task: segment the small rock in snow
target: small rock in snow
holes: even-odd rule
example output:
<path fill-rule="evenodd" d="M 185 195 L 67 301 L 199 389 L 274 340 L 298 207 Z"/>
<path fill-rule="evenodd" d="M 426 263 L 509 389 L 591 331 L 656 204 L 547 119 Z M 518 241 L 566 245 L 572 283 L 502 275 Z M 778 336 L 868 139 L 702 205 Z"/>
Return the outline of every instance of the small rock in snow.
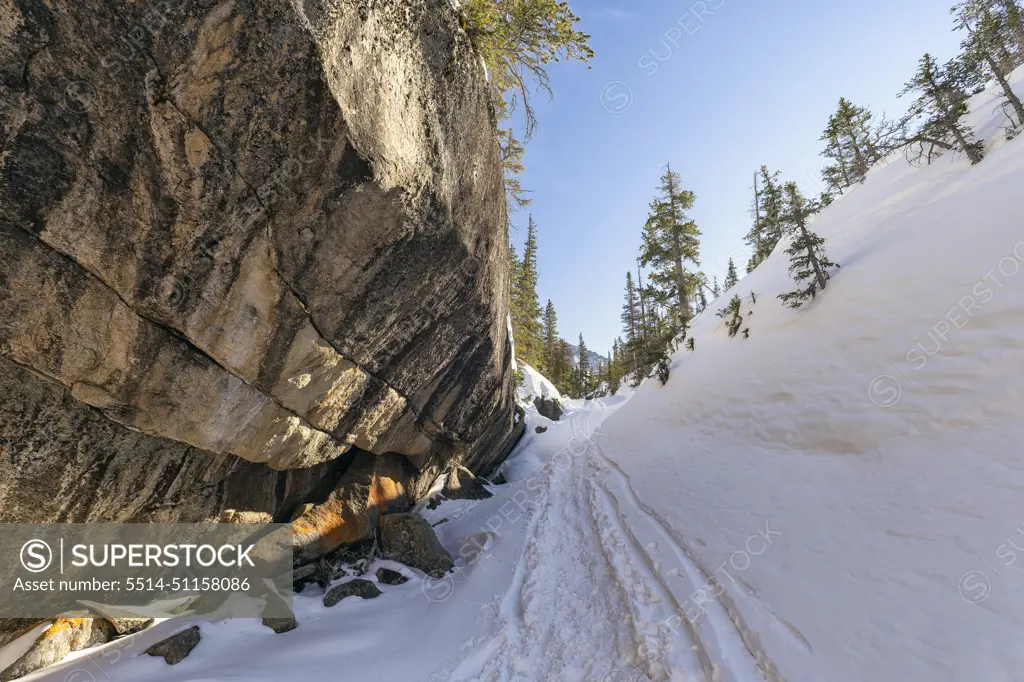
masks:
<path fill-rule="evenodd" d="M 389 514 L 381 517 L 381 538 L 385 556 L 395 561 L 420 570 L 434 577 L 442 576 L 454 568 L 454 562 L 451 556 L 438 540 L 433 529 L 425 519 L 414 514 Z"/>
<path fill-rule="evenodd" d="M 288 632 L 296 629 L 298 625 L 297 620 L 293 617 L 289 618 L 262 618 L 262 624 L 271 629 L 276 633 L 280 634 Z"/>
<path fill-rule="evenodd" d="M 199 626 L 192 626 L 150 647 L 145 653 L 155 657 L 163 657 L 166 663 L 170 665 L 175 665 L 183 660 L 201 640 Z"/>
<path fill-rule="evenodd" d="M 405 583 L 409 580 L 401 573 L 392 569 L 380 568 L 377 572 L 377 578 L 380 583 L 390 585 L 400 585 Z"/>
<path fill-rule="evenodd" d="M 380 596 L 382 593 L 373 582 L 362 579 L 355 579 L 332 588 L 325 594 L 323 602 L 325 607 L 332 607 L 345 598 L 352 596 L 358 596 L 364 599 L 371 599 Z"/>

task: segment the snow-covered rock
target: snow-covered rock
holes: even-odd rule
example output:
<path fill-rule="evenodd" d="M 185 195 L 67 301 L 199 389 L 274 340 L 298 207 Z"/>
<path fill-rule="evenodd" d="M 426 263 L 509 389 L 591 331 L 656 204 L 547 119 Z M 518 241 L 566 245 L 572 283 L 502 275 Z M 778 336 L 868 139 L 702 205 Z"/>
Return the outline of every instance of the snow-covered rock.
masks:
<path fill-rule="evenodd" d="M 525 402 L 531 402 L 537 397 L 562 401 L 562 396 L 553 383 L 538 371 L 526 363 L 519 361 L 519 369 L 522 376 L 522 382 L 519 388 L 519 396 Z"/>
<path fill-rule="evenodd" d="M 519 365 L 522 378 L 522 382 L 519 388 L 519 397 L 524 404 L 533 405 L 537 412 L 544 417 L 553 421 L 558 421 L 563 413 L 563 398 L 553 383 L 532 367 L 520 361 Z"/>

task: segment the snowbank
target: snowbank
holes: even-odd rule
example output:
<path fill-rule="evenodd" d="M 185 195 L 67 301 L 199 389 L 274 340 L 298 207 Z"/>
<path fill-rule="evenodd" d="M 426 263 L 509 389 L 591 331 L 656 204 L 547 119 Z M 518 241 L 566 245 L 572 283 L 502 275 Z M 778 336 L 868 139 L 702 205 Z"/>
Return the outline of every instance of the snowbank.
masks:
<path fill-rule="evenodd" d="M 532 403 L 534 398 L 562 400 L 562 396 L 556 387 L 544 376 L 538 371 L 520 360 L 519 367 L 523 380 L 519 388 L 519 396 L 526 402 Z"/>
<path fill-rule="evenodd" d="M 819 300 L 799 312 L 784 309 L 776 295 L 792 289 L 783 245 L 694 324 L 696 351 L 676 353 L 668 386 L 649 381 L 603 426 L 602 450 L 622 467 L 638 497 L 667 523 L 707 574 L 719 576 L 742 630 L 786 680 L 1018 681 L 1024 668 L 1024 565 L 1014 548 L 1024 546 L 1024 453 L 1019 446 L 1024 435 L 1024 271 L 1024 139 L 1003 143 L 994 90 L 974 97 L 969 122 L 988 143 L 987 157 L 978 167 L 949 154 L 926 168 L 911 168 L 902 157 L 892 158 L 820 215 L 812 228 L 827 239 L 828 256 L 842 266 Z M 734 292 L 743 298 L 750 338 L 729 338 L 716 312 Z M 1024 92 L 1024 70 L 1017 71 L 1017 89 Z"/>

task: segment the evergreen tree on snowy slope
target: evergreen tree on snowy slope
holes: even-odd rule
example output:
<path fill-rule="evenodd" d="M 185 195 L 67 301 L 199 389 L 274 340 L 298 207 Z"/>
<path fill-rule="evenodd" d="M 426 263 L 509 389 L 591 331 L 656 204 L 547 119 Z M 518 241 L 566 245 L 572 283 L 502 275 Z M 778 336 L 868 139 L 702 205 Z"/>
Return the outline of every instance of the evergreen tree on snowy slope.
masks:
<path fill-rule="evenodd" d="M 578 347 L 579 357 L 576 368 L 576 397 L 581 398 L 585 397 L 592 389 L 592 377 L 589 359 L 589 352 L 587 348 L 582 334 L 580 334 Z"/>
<path fill-rule="evenodd" d="M 696 291 L 696 304 L 697 312 L 700 313 L 704 312 L 708 306 L 708 302 L 705 294 L 706 280 L 704 273 L 698 273 L 697 279 L 698 285 Z"/>
<path fill-rule="evenodd" d="M 557 358 L 561 350 L 557 327 L 557 314 L 550 298 L 545 306 L 542 322 L 543 361 L 541 367 L 542 372 L 551 379 L 558 362 Z"/>
<path fill-rule="evenodd" d="M 623 365 L 622 348 L 622 340 L 618 338 L 614 341 L 610 357 L 608 376 L 609 386 L 609 394 L 615 396 L 625 372 Z"/>
<path fill-rule="evenodd" d="M 538 280 L 537 259 L 536 225 L 531 214 L 529 219 L 527 236 L 522 259 L 518 264 L 511 301 L 513 329 L 517 348 L 517 355 L 525 362 L 534 367 L 539 367 L 543 360 L 543 347 L 540 322 L 541 312 L 536 289 Z"/>
<path fill-rule="evenodd" d="M 950 11 L 957 19 L 957 29 L 966 29 L 968 24 L 975 26 L 984 22 L 988 24 L 989 33 L 985 38 L 987 48 L 998 62 L 998 66 L 1003 73 L 1007 73 L 1024 62 L 1024 14 L 1018 0 L 959 0 Z"/>
<path fill-rule="evenodd" d="M 918 97 L 911 105 L 905 118 L 906 123 L 917 121 L 919 130 L 910 140 L 933 144 L 942 148 L 965 153 L 974 165 L 983 159 L 983 142 L 974 140 L 973 133 L 961 120 L 968 110 L 967 103 L 968 95 L 966 87 L 967 75 L 954 62 L 941 68 L 930 54 L 925 54 L 919 62 L 918 70 L 913 79 L 907 83 L 900 95 L 917 93 Z"/>
<path fill-rule="evenodd" d="M 1010 30 L 1009 19 L 991 10 L 986 2 L 979 0 L 968 0 L 953 8 L 958 22 L 957 27 L 965 31 L 968 35 L 961 45 L 962 52 L 959 58 L 963 72 L 968 75 L 968 86 L 983 87 L 988 80 L 993 79 L 1000 85 L 1012 130 L 1024 126 L 1024 105 L 1009 83 L 1010 72 L 1017 62 L 1006 47 L 1006 42 L 1014 40 L 1014 32 Z"/>
<path fill-rule="evenodd" d="M 638 346 L 640 318 L 640 304 L 639 295 L 630 272 L 627 272 L 626 281 L 625 298 L 620 319 L 622 323 L 627 347 L 634 349 Z"/>
<path fill-rule="evenodd" d="M 825 240 L 809 230 L 807 226 L 807 219 L 817 211 L 816 206 L 804 198 L 795 183 L 786 183 L 785 189 L 787 202 L 785 216 L 793 237 L 793 242 L 785 252 L 791 257 L 789 271 L 797 284 L 803 286 L 795 291 L 781 294 L 777 296 L 790 308 L 799 308 L 810 299 L 814 299 L 819 291 L 825 288 L 829 279 L 828 268 L 839 266 L 827 259 L 824 248 Z"/>
<path fill-rule="evenodd" d="M 737 270 L 733 259 L 730 257 L 728 261 L 727 272 L 724 283 L 725 290 L 729 290 L 737 284 L 739 280 Z"/>
<path fill-rule="evenodd" d="M 751 249 L 752 255 L 747 266 L 747 272 L 751 271 L 766 258 L 770 255 L 781 238 L 783 231 L 782 209 L 784 203 L 782 186 L 779 180 L 779 171 L 770 172 L 766 166 L 762 166 L 755 175 L 753 213 L 755 224 L 746 237 L 746 242 Z"/>
<path fill-rule="evenodd" d="M 686 269 L 687 263 L 699 264 L 699 241 L 700 233 L 695 222 L 686 214 L 693 206 L 695 198 L 693 192 L 682 189 L 680 176 L 667 165 L 658 189 L 658 194 L 650 205 L 650 215 L 645 227 L 640 261 L 642 265 L 652 267 L 650 280 L 656 292 L 663 301 L 671 301 L 673 323 L 677 330 L 686 329 L 692 316 L 688 277 Z"/>
<path fill-rule="evenodd" d="M 844 98 L 840 98 L 836 112 L 830 118 L 820 140 L 826 141 L 826 148 L 821 154 L 835 163 L 822 171 L 828 185 L 840 192 L 854 184 L 863 182 L 869 169 L 880 159 L 880 152 L 875 143 L 875 136 L 872 126 L 873 116 L 869 110 L 852 104 Z"/>

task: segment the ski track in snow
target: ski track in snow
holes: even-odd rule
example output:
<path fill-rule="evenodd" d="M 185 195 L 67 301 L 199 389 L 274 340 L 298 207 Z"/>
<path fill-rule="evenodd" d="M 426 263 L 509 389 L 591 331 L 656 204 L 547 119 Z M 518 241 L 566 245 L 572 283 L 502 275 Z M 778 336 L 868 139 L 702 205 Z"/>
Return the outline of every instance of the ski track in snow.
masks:
<path fill-rule="evenodd" d="M 591 403 L 566 415 L 575 433 L 586 436 L 580 448 L 570 447 L 567 457 L 556 457 L 537 503 L 515 576 L 503 600 L 500 629 L 485 647 L 487 658 L 469 677 L 497 682 L 545 680 L 612 682 L 759 682 L 779 680 L 756 639 L 728 607 L 727 586 L 717 586 L 717 598 L 708 589 L 708 573 L 698 566 L 673 532 L 639 503 L 626 475 L 598 446 L 595 429 L 612 410 L 597 403 Z M 469 679 L 465 664 L 450 679 Z"/>

